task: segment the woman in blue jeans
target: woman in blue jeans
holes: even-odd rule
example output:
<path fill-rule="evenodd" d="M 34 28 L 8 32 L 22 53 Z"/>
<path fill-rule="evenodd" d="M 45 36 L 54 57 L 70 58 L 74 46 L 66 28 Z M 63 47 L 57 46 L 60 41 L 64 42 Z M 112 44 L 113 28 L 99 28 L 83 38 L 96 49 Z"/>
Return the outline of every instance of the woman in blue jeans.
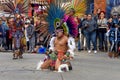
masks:
<path fill-rule="evenodd" d="M 97 47 L 96 43 L 97 43 L 96 35 L 97 25 L 95 20 L 93 19 L 91 14 L 88 14 L 87 16 L 87 20 L 84 21 L 82 25 L 83 25 L 82 29 L 83 28 L 86 39 L 87 46 L 88 50 L 88 53 L 91 53 L 91 42 L 92 42 L 94 49 L 94 53 L 97 53 Z"/>

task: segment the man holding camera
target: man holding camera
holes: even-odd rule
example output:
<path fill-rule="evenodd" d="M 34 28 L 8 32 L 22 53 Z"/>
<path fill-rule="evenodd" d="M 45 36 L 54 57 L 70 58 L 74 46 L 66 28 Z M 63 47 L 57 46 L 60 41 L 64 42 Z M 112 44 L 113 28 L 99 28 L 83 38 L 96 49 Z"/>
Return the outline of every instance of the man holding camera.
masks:
<path fill-rule="evenodd" d="M 91 42 L 92 42 L 94 49 L 93 47 L 94 53 L 97 53 L 97 47 L 96 43 L 97 43 L 96 35 L 97 25 L 95 20 L 93 19 L 91 14 L 88 14 L 87 17 L 87 19 L 83 22 L 82 27 L 84 30 L 84 32 L 86 39 L 88 51 L 88 53 L 91 53 L 91 46 L 90 48 Z"/>

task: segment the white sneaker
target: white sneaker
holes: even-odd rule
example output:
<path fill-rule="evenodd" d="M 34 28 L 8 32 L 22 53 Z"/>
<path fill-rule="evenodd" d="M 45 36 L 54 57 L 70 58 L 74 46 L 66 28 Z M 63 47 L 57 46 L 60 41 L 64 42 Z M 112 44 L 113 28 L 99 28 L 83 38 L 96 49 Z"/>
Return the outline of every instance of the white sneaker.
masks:
<path fill-rule="evenodd" d="M 88 50 L 88 53 L 91 53 L 91 50 Z"/>
<path fill-rule="evenodd" d="M 95 50 L 94 53 L 95 54 L 98 52 Z"/>

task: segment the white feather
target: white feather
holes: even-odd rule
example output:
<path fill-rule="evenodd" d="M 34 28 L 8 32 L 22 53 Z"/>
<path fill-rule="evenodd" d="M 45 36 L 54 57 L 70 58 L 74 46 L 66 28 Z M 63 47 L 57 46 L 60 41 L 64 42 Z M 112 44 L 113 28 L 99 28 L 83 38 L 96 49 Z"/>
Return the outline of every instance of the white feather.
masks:
<path fill-rule="evenodd" d="M 58 69 L 58 72 L 63 72 L 62 69 L 65 68 L 67 72 L 68 70 L 69 72 L 69 68 L 67 64 L 61 64 Z"/>
<path fill-rule="evenodd" d="M 40 60 L 38 64 L 37 65 L 36 71 L 37 70 L 41 70 L 41 66 L 43 63 L 44 62 Z"/>

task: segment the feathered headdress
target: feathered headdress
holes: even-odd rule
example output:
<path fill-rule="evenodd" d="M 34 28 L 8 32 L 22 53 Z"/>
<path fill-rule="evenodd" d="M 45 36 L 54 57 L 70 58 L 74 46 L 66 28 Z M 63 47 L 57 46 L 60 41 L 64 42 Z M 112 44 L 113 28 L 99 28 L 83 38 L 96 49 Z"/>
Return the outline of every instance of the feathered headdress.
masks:
<path fill-rule="evenodd" d="M 51 4 L 50 5 L 49 9 L 48 10 L 48 15 L 47 20 L 49 23 L 49 32 L 52 33 L 55 29 L 56 27 L 60 26 L 60 24 L 62 20 L 63 19 L 67 19 L 63 21 L 65 21 L 62 25 L 63 28 L 66 34 L 70 34 L 74 37 L 76 37 L 78 32 L 76 23 L 75 23 L 74 19 L 71 18 L 71 19 L 64 14 L 66 13 L 70 10 L 74 10 L 75 12 L 75 16 L 80 16 L 84 14 L 86 10 L 86 0 L 73 0 L 69 2 L 64 2 L 66 1 L 62 2 L 64 1 L 62 0 L 57 1 L 59 0 L 55 0 L 55 2 Z"/>
<path fill-rule="evenodd" d="M 4 11 L 10 13 L 10 14 L 13 13 L 11 14 L 15 13 L 13 14 L 18 13 L 19 14 L 23 13 L 27 13 L 28 11 L 28 6 L 29 8 L 28 4 L 29 2 L 28 1 L 30 0 L 14 0 L 14 2 L 11 0 L 6 0 L 6 3 L 4 5 Z"/>
<path fill-rule="evenodd" d="M 78 17 L 82 16 L 86 13 L 87 5 L 86 6 L 87 1 L 85 0 L 71 0 L 71 1 L 62 5 L 63 9 L 67 12 L 69 12 L 69 11 L 71 8 L 75 10 L 75 16 L 79 16 Z"/>
<path fill-rule="evenodd" d="M 58 28 L 60 26 L 60 22 L 63 17 L 65 13 L 65 11 L 60 7 L 55 4 L 51 3 L 53 4 L 50 4 L 50 7 L 48 9 L 48 13 L 47 20 L 49 23 L 49 28 L 48 28 L 50 33 L 53 33 L 57 26 Z"/>

